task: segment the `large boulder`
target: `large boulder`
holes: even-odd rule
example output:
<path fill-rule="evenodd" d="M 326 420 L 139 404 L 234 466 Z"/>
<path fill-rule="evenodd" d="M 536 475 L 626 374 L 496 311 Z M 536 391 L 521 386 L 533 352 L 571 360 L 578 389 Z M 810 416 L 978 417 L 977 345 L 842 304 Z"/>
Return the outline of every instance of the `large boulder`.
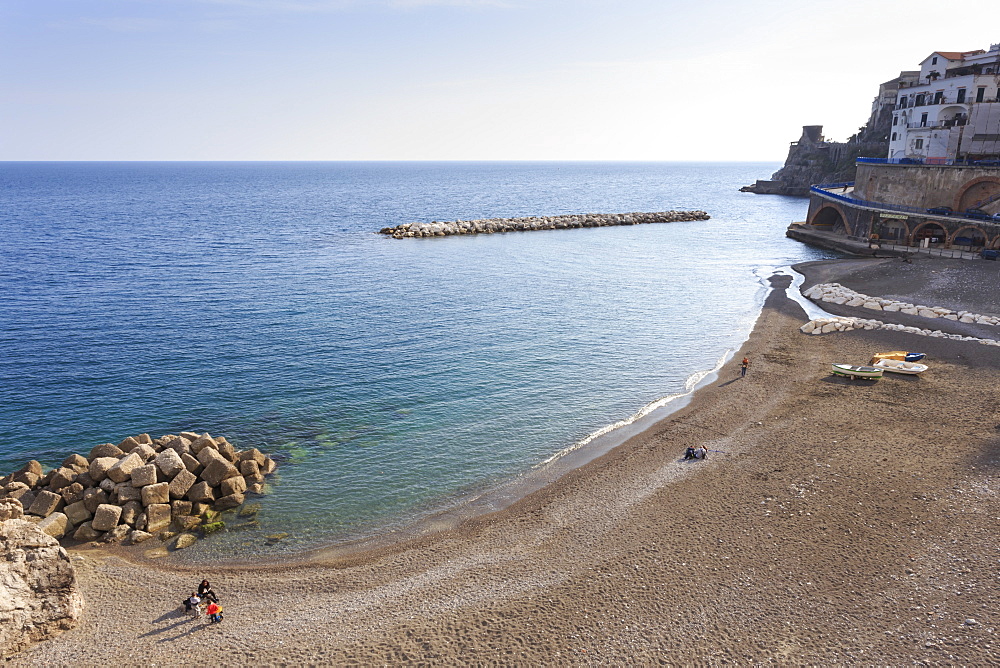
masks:
<path fill-rule="evenodd" d="M 238 458 L 240 462 L 248 461 L 252 461 L 256 462 L 258 466 L 262 466 L 266 458 L 265 455 L 255 448 L 251 448 L 238 454 Z"/>
<path fill-rule="evenodd" d="M 107 476 L 107 471 L 117 464 L 118 459 L 114 457 L 98 457 L 91 460 L 88 472 L 93 481 L 96 483 L 103 481 Z"/>
<path fill-rule="evenodd" d="M 143 507 L 139 501 L 129 501 L 122 506 L 122 512 L 120 520 L 122 523 L 130 526 L 134 526 L 139 516 L 143 511 Z"/>
<path fill-rule="evenodd" d="M 66 535 L 68 529 L 72 527 L 67 516 L 61 512 L 55 512 L 36 524 L 39 529 L 56 539 L 59 539 Z"/>
<path fill-rule="evenodd" d="M 214 509 L 219 511 L 238 507 L 244 503 L 245 497 L 243 493 L 234 493 L 225 496 L 216 501 L 214 505 Z"/>
<path fill-rule="evenodd" d="M 107 476 L 116 483 L 121 483 L 130 480 L 132 471 L 137 468 L 143 465 L 143 461 L 139 455 L 135 453 L 130 453 L 121 459 L 107 471 Z"/>
<path fill-rule="evenodd" d="M 101 504 L 96 510 L 91 524 L 94 529 L 98 531 L 107 531 L 117 526 L 122 513 L 122 507 L 112 504 Z"/>
<path fill-rule="evenodd" d="M 210 484 L 204 481 L 194 484 L 187 493 L 187 499 L 195 503 L 203 502 L 210 503 L 215 500 L 215 494 Z"/>
<path fill-rule="evenodd" d="M 73 483 L 64 487 L 59 490 L 59 493 L 63 498 L 66 504 L 71 504 L 82 500 L 84 495 L 85 487 L 79 482 L 73 482 Z"/>
<path fill-rule="evenodd" d="M 224 480 L 223 480 L 220 487 L 221 496 L 228 496 L 234 494 L 241 494 L 245 492 L 247 488 L 247 481 L 241 476 L 235 476 Z"/>
<path fill-rule="evenodd" d="M 87 509 L 86 505 L 82 500 L 65 506 L 63 512 L 72 524 L 78 526 L 91 519 L 93 515 L 91 511 Z"/>
<path fill-rule="evenodd" d="M 207 448 L 218 449 L 215 441 L 207 432 L 191 440 L 190 448 L 193 454 L 198 455 L 203 449 Z"/>
<path fill-rule="evenodd" d="M 180 454 L 175 450 L 171 449 L 167 449 L 158 454 L 154 461 L 155 466 L 162 472 L 167 479 L 172 479 L 181 471 L 186 469 L 186 465 Z"/>
<path fill-rule="evenodd" d="M 78 590 L 74 571 L 66 552 L 56 540 L 31 523 L 15 519 L 0 522 L 0 554 L 5 555 L 0 561 L 0 633 L 0 655 L 8 657 L 35 642 L 53 637 L 75 625 L 83 610 L 83 598 Z"/>
<path fill-rule="evenodd" d="M 131 474 L 131 485 L 134 487 L 144 487 L 148 485 L 152 485 L 157 483 L 159 479 L 157 474 L 158 469 L 154 462 L 142 466 L 136 467 Z M 167 450 L 166 452 L 175 454 L 173 450 Z"/>
<path fill-rule="evenodd" d="M 100 444 L 91 449 L 89 459 L 92 464 L 94 460 L 100 458 L 112 458 L 116 459 L 120 458 L 124 453 L 122 450 L 113 444 L 109 443 Z"/>
<path fill-rule="evenodd" d="M 140 444 L 133 448 L 130 452 L 139 456 L 143 462 L 148 462 L 156 456 L 157 452 L 151 445 L 145 444 Z"/>
<path fill-rule="evenodd" d="M 137 501 L 141 499 L 141 489 L 129 482 L 125 482 L 116 486 L 114 493 L 111 498 L 120 505 L 133 501 Z"/>
<path fill-rule="evenodd" d="M 223 480 L 234 477 L 239 476 L 239 472 L 233 464 L 227 460 L 219 458 L 207 465 L 201 476 L 204 481 L 209 483 L 213 487 L 220 485 Z"/>
<path fill-rule="evenodd" d="M 34 501 L 28 509 L 28 513 L 42 517 L 46 517 L 62 508 L 65 504 L 63 497 L 59 494 L 45 490 L 42 490 L 37 493 Z"/>
<path fill-rule="evenodd" d="M 169 483 L 164 482 L 146 486 L 142 488 L 141 492 L 142 502 L 144 506 L 148 506 L 152 504 L 168 504 L 170 499 L 169 488 Z"/>
<path fill-rule="evenodd" d="M 185 452 L 181 457 L 188 471 L 196 475 L 200 474 L 204 467 L 195 457 Z"/>
<path fill-rule="evenodd" d="M 88 542 L 93 541 L 100 537 L 102 532 L 96 531 L 92 526 L 91 522 L 87 521 L 80 525 L 73 534 L 73 539 L 82 542 Z"/>
<path fill-rule="evenodd" d="M 205 468 L 213 461 L 217 460 L 228 461 L 213 447 L 205 447 L 197 454 L 196 458 Z"/>
<path fill-rule="evenodd" d="M 143 529 L 150 533 L 156 533 L 161 530 L 166 528 L 171 523 L 171 506 L 165 503 L 163 504 L 152 504 L 146 507 L 146 524 Z M 141 521 L 137 521 L 136 528 L 140 528 Z"/>
<path fill-rule="evenodd" d="M 184 469 L 176 474 L 169 484 L 169 494 L 172 499 L 179 499 L 184 498 L 193 485 L 197 482 L 197 476 L 186 469 Z"/>
<path fill-rule="evenodd" d="M 62 466 L 70 468 L 74 470 L 78 473 L 81 473 L 89 469 L 89 462 L 87 458 L 79 454 L 72 454 L 63 461 Z"/>
<path fill-rule="evenodd" d="M 95 513 L 99 505 L 108 503 L 109 499 L 108 495 L 103 489 L 95 488 L 89 488 L 84 491 L 83 501 L 90 512 Z"/>
<path fill-rule="evenodd" d="M 79 475 L 76 470 L 66 467 L 61 467 L 54 470 L 50 479 L 49 486 L 52 491 L 57 491 L 73 483 Z"/>

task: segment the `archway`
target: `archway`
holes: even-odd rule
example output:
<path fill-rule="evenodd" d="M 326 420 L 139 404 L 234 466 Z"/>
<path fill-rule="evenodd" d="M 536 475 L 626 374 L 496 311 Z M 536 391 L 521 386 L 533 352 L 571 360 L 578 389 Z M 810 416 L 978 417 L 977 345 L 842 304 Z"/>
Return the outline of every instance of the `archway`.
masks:
<path fill-rule="evenodd" d="M 814 215 L 810 224 L 815 227 L 837 233 L 851 235 L 850 227 L 838 207 L 831 205 L 825 205 Z"/>
<path fill-rule="evenodd" d="M 979 228 L 972 226 L 967 226 L 959 229 L 951 235 L 950 245 L 955 248 L 972 251 L 978 250 L 984 248 L 987 244 L 987 239 L 985 233 Z"/>
<path fill-rule="evenodd" d="M 873 232 L 878 235 L 880 240 L 888 242 L 897 242 L 904 243 L 909 236 L 909 228 L 906 222 L 901 219 L 882 218 L 877 221 L 873 227 Z"/>
<path fill-rule="evenodd" d="M 980 208 L 990 213 L 1000 211 L 1000 178 L 994 177 L 981 177 L 970 181 L 961 187 L 955 201 L 955 210 L 962 212 L 970 208 Z"/>
<path fill-rule="evenodd" d="M 944 244 L 948 237 L 946 230 L 940 225 L 934 222 L 928 221 L 917 227 L 913 232 L 911 241 L 913 245 L 920 245 L 927 238 L 929 246 L 933 247 Z"/>

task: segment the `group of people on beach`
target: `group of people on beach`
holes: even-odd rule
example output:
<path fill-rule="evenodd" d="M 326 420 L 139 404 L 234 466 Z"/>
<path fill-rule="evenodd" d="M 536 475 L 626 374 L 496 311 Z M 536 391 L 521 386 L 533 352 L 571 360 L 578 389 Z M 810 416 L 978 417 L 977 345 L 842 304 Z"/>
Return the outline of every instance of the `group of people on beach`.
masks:
<path fill-rule="evenodd" d="M 693 446 L 688 446 L 685 452 L 684 459 L 685 461 L 695 459 L 707 459 L 707 449 L 702 446 L 695 447 Z"/>
<path fill-rule="evenodd" d="M 203 580 L 199 585 L 196 593 L 192 592 L 189 597 L 185 599 L 183 603 L 186 611 L 190 613 L 196 618 L 204 615 L 209 619 L 210 623 L 217 623 L 223 621 L 223 610 L 214 591 L 212 589 L 208 580 Z"/>

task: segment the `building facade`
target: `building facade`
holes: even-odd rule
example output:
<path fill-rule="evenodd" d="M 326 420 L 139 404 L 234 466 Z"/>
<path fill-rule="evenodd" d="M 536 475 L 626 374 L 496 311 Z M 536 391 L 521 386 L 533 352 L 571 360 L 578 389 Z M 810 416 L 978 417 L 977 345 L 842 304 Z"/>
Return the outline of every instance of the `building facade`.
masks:
<path fill-rule="evenodd" d="M 964 52 L 934 52 L 922 62 L 916 79 L 901 83 L 897 96 L 890 132 L 889 159 L 911 159 L 934 163 L 952 160 L 973 160 L 996 159 L 1000 152 L 1000 44 L 994 44 L 989 49 Z"/>

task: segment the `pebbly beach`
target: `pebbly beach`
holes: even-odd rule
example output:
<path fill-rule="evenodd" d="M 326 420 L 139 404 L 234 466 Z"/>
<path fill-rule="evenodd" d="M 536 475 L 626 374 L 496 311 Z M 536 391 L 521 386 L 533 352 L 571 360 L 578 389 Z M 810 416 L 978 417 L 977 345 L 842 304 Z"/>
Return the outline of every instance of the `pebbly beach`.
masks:
<path fill-rule="evenodd" d="M 332 548 L 283 562 L 194 567 L 165 560 L 149 562 L 124 547 L 70 551 L 86 607 L 76 628 L 7 659 L 10 665 L 93 665 L 134 661 L 220 665 L 377 664 L 736 664 L 751 663 L 984 665 L 1000 661 L 995 636 L 998 493 L 1000 348 L 971 341 L 882 328 L 805 334 L 799 328 L 810 319 L 784 292 L 790 278 L 772 277 L 773 288 L 744 347 L 681 409 L 607 453 L 502 510 L 367 551 Z M 837 283 L 858 293 L 978 314 L 998 315 L 995 263 L 921 258 L 906 264 L 891 258 L 826 261 L 799 265 L 805 291 L 817 284 Z M 862 363 L 877 351 L 898 349 L 925 351 L 931 370 L 920 377 L 886 377 L 872 384 L 830 377 L 830 362 Z M 184 616 L 179 601 L 203 577 L 210 578 L 226 609 L 225 622 L 210 626 Z M 1000 339 L 995 325 L 955 318 L 932 327 L 969 338 Z M 928 319 L 909 313 L 882 312 L 878 320 L 926 329 Z M 871 318 L 845 303 L 820 305 L 835 316 Z M 683 461 L 688 446 L 705 447 L 706 460 Z M 752 362 L 744 378 L 739 367 L 744 355 Z"/>

